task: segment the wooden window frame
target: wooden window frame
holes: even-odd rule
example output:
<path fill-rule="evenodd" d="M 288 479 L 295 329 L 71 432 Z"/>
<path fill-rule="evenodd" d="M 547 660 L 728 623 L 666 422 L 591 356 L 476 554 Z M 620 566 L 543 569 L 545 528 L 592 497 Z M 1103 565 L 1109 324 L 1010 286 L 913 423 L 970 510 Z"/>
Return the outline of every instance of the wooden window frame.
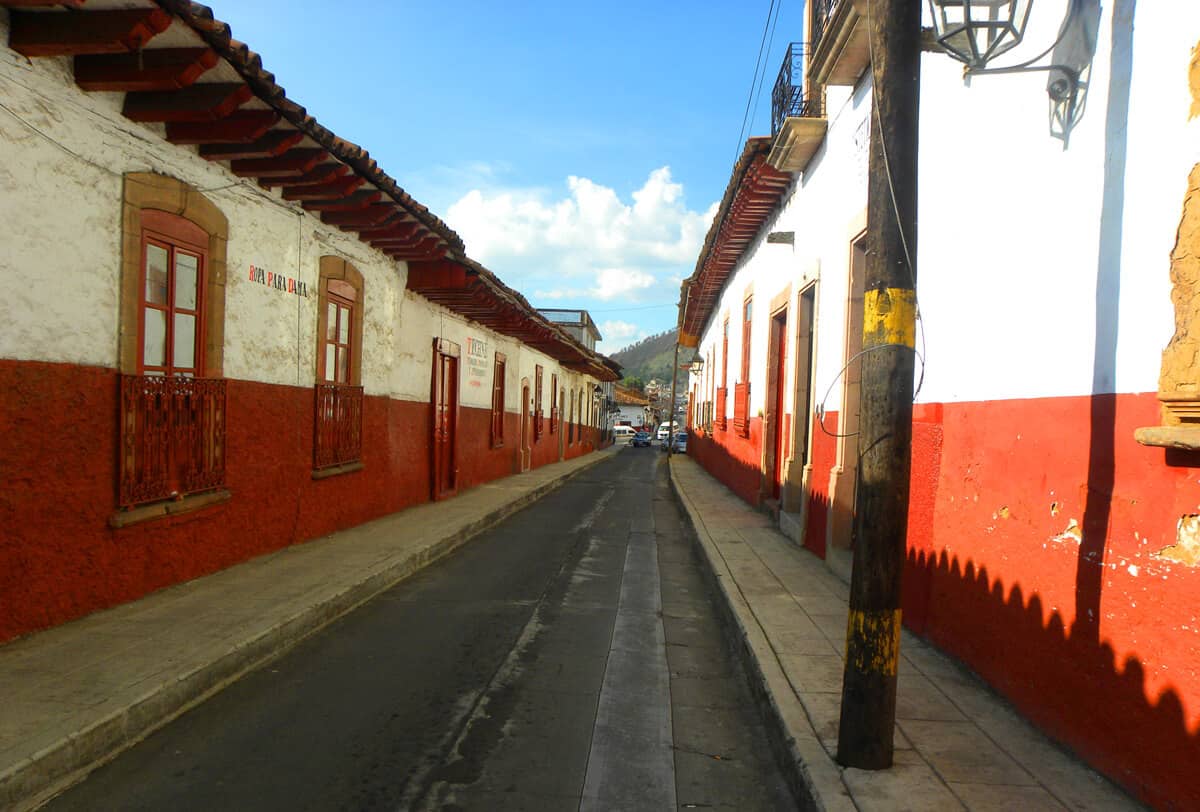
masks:
<path fill-rule="evenodd" d="M 503 353 L 496 351 L 494 356 L 490 439 L 492 448 L 502 448 L 504 444 L 504 421 L 505 409 L 507 356 Z"/>
<path fill-rule="evenodd" d="M 184 375 L 198 378 L 204 367 L 204 336 L 206 304 L 204 285 L 208 262 L 208 235 L 197 225 L 181 217 L 156 210 L 142 210 L 142 246 L 141 250 L 138 321 L 139 334 L 144 337 L 138 343 L 137 374 Z M 191 310 L 177 306 L 175 276 L 177 255 L 181 253 L 195 256 L 197 260 L 196 303 Z M 146 298 L 149 249 L 153 245 L 167 253 L 167 279 L 164 292 L 166 301 L 161 304 L 149 302 Z M 147 365 L 144 359 L 146 318 L 148 310 L 164 313 L 165 334 L 162 365 Z M 187 367 L 175 365 L 176 315 L 191 315 L 194 321 L 192 363 Z"/>
<path fill-rule="evenodd" d="M 336 383 L 325 368 L 325 341 L 329 300 L 340 300 L 350 304 L 352 313 L 349 339 L 350 351 L 348 380 L 344 384 L 358 386 L 362 383 L 361 376 L 363 337 L 363 313 L 365 305 L 365 288 L 363 276 L 352 264 L 337 256 L 328 255 L 320 257 L 319 272 L 316 342 L 316 382 L 321 383 Z"/>
<path fill-rule="evenodd" d="M 549 428 L 549 432 L 552 434 L 556 433 L 556 423 L 559 419 L 559 404 L 557 378 L 557 374 L 551 373 L 551 404 Z"/>
<path fill-rule="evenodd" d="M 535 406 L 533 416 L 533 438 L 535 442 L 540 439 L 543 433 L 543 369 L 542 365 L 535 365 L 535 381 L 534 390 Z"/>
<path fill-rule="evenodd" d="M 168 515 L 184 513 L 230 499 L 225 487 L 226 389 L 223 374 L 224 327 L 228 220 L 220 210 L 198 190 L 172 177 L 150 173 L 128 173 L 123 177 L 121 217 L 121 260 L 118 357 L 121 387 L 117 504 L 122 508 L 110 517 L 109 524 L 117 528 Z M 187 376 L 170 374 L 184 369 L 174 367 L 173 347 L 166 348 L 163 366 L 147 370 L 144 364 L 145 273 L 146 245 L 158 236 L 198 255 L 195 347 Z M 157 442 L 166 442 L 165 459 L 178 460 L 188 457 L 186 477 L 173 464 L 144 478 L 148 431 L 156 431 Z M 164 421 L 171 427 L 168 438 L 150 427 Z M 185 441 L 190 451 L 177 445 Z M 165 385 L 171 392 L 159 392 Z"/>
<path fill-rule="evenodd" d="M 744 300 L 742 308 L 742 338 L 740 383 L 749 383 L 751 357 L 751 344 L 753 325 L 753 295 L 748 295 Z"/>
<path fill-rule="evenodd" d="M 313 478 L 321 479 L 362 469 L 362 425 L 364 389 L 361 383 L 361 366 L 365 290 L 363 276 L 352 264 L 337 256 L 325 254 L 319 260 L 314 403 Z M 344 347 L 347 353 L 347 375 L 345 381 L 337 381 L 336 369 L 332 376 L 326 366 L 328 339 L 328 319 L 330 302 L 349 311 L 349 324 L 346 344 L 335 340 L 335 346 Z"/>

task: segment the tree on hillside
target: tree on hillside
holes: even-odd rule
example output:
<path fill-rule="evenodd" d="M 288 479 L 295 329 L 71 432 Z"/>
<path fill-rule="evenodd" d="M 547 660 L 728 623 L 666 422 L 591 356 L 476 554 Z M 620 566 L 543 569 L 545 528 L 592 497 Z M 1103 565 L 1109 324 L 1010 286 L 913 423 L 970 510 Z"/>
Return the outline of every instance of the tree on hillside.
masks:
<path fill-rule="evenodd" d="M 630 376 L 622 379 L 622 386 L 642 392 L 644 388 L 644 382 L 640 377 L 634 376 Z"/>

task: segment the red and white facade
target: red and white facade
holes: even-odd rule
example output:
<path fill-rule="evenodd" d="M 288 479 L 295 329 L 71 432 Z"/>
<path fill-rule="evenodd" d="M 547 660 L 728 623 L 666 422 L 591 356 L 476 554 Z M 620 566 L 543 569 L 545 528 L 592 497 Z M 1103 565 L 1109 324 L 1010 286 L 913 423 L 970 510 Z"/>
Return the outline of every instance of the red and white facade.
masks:
<path fill-rule="evenodd" d="M 1104 3 L 1088 77 L 1085 113 L 1063 139 L 1048 120 L 1045 72 L 963 77 L 962 66 L 937 52 L 924 54 L 921 73 L 919 245 L 916 249 L 920 386 L 913 416 L 912 487 L 903 614 L 906 625 L 966 663 L 1040 727 L 1139 797 L 1163 809 L 1200 808 L 1194 761 L 1200 742 L 1200 465 L 1190 391 L 1200 392 L 1200 364 L 1178 362 L 1192 320 L 1200 250 L 1200 5 Z M 685 281 L 680 343 L 695 348 L 705 363 L 690 379 L 690 454 L 746 500 L 778 511 L 782 530 L 839 572 L 848 574 L 854 495 L 867 174 L 872 88 L 859 4 L 845 0 L 835 8 L 804 69 L 808 93 L 825 104 L 786 122 L 776 137 L 748 140 L 691 279 Z M 1038 3 L 1027 36 L 1033 55 L 1054 38 L 1065 4 Z"/>
<path fill-rule="evenodd" d="M 545 319 L 486 269 L 468 259 L 457 235 L 397 186 L 362 150 L 327 131 L 284 93 L 257 58 L 202 6 L 185 2 L 5 2 L 0 12 L 0 274 L 6 291 L 0 309 L 0 643 L 269 552 L 539 465 L 592 452 L 605 438 L 598 389 L 618 377 L 612 364 Z"/>

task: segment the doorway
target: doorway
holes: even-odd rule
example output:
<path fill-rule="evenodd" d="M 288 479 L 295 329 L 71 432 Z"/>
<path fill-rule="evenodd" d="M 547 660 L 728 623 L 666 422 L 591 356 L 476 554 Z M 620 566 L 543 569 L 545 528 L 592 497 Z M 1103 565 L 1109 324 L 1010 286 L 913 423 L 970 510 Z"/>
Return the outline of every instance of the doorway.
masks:
<path fill-rule="evenodd" d="M 859 462 L 858 434 L 860 421 L 861 379 L 861 354 L 863 346 L 863 309 L 866 263 L 866 237 L 863 233 L 853 241 L 851 248 L 845 324 L 846 328 L 842 400 L 837 427 L 837 461 L 833 471 L 830 493 L 831 507 L 829 546 L 843 550 L 853 549 L 853 521 Z"/>
<path fill-rule="evenodd" d="M 787 361 L 787 306 L 772 315 L 769 327 L 766 431 L 764 441 L 767 457 L 765 469 L 768 475 L 767 494 L 770 499 L 780 499 L 783 483 L 784 461 L 787 455 L 787 429 L 784 418 L 786 406 L 785 392 Z"/>
<path fill-rule="evenodd" d="M 457 434 L 459 390 L 459 348 L 457 344 L 443 339 L 435 339 L 432 390 L 433 423 L 432 430 L 432 499 L 437 500 L 454 495 L 457 488 Z"/>
<path fill-rule="evenodd" d="M 531 433 L 530 416 L 530 388 L 527 380 L 523 380 L 521 392 L 520 435 L 519 468 L 522 473 L 530 470 L 531 456 L 530 437 Z"/>

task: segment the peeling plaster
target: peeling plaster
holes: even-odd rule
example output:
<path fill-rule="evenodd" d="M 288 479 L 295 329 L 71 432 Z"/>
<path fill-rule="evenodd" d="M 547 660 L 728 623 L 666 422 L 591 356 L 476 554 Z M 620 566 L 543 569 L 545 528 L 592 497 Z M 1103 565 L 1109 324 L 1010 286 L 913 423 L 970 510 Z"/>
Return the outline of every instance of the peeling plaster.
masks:
<path fill-rule="evenodd" d="M 1174 544 L 1152 553 L 1152 558 L 1180 563 L 1190 567 L 1200 567 L 1200 514 L 1185 514 L 1178 520 L 1176 540 Z"/>

